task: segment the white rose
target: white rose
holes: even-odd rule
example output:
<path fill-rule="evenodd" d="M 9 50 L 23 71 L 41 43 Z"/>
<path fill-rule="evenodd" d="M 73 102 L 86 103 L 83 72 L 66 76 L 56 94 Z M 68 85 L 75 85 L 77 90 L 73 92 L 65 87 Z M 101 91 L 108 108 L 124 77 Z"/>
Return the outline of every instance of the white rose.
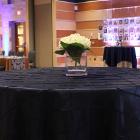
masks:
<path fill-rule="evenodd" d="M 61 41 L 68 44 L 76 43 L 80 43 L 81 44 L 86 48 L 90 48 L 91 44 L 91 43 L 90 39 L 89 39 L 84 36 L 79 35 L 81 34 L 76 33 L 74 34 L 72 34 L 68 36 L 61 38 L 60 41 Z M 59 45 L 62 47 L 60 43 L 59 41 Z"/>

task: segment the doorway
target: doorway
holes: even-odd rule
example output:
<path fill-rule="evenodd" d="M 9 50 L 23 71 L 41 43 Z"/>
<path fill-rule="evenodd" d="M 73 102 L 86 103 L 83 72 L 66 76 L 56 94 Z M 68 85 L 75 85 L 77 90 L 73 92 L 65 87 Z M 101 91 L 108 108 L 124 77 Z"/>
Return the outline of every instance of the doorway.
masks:
<path fill-rule="evenodd" d="M 19 22 L 11 21 L 9 22 L 10 36 L 10 47 L 11 45 L 10 49 L 11 48 L 10 50 L 15 52 L 16 56 L 17 55 L 20 53 L 24 53 L 22 54 L 26 56 L 26 40 L 25 33 L 26 35 L 25 30 L 25 22 Z"/>

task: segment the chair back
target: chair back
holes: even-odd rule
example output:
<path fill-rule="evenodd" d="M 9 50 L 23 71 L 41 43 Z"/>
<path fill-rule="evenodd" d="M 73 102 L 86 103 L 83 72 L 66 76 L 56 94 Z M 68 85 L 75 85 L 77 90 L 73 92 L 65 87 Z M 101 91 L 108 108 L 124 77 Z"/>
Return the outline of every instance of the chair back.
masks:
<path fill-rule="evenodd" d="M 2 53 L 3 57 L 5 55 L 5 51 L 3 49 Z"/>
<path fill-rule="evenodd" d="M 14 56 L 15 54 L 15 52 L 13 51 L 9 51 L 8 55 L 10 56 Z"/>
<path fill-rule="evenodd" d="M 34 63 L 35 61 L 35 52 L 34 51 L 30 51 L 28 55 L 29 59 L 29 63 Z"/>
<path fill-rule="evenodd" d="M 24 56 L 24 52 L 19 52 L 18 51 L 17 56 Z"/>
<path fill-rule="evenodd" d="M 34 68 L 35 66 L 35 51 L 30 51 L 28 55 L 29 61 L 29 63 L 30 67 Z"/>

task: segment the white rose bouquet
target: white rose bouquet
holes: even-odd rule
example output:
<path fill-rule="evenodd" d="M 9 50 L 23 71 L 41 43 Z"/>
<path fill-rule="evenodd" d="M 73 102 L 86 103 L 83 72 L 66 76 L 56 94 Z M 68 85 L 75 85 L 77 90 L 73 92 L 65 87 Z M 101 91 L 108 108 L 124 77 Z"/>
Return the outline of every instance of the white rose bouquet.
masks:
<path fill-rule="evenodd" d="M 86 51 L 86 50 L 90 50 L 91 43 L 90 39 L 89 39 L 84 36 L 79 35 L 81 34 L 76 33 L 74 34 L 72 34 L 68 36 L 61 38 L 59 44 L 60 50 L 56 50 L 55 53 L 57 54 L 64 55 L 62 54 L 67 53 L 76 63 L 80 63 L 80 60 L 82 53 Z"/>

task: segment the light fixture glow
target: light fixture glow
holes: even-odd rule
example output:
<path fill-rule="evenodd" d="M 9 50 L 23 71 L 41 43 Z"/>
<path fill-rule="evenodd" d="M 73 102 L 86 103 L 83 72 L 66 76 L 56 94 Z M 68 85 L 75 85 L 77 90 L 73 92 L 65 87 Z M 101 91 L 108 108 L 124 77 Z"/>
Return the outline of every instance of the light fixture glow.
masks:
<path fill-rule="evenodd" d="M 21 11 L 19 10 L 18 9 L 16 13 L 19 17 L 21 15 Z"/>

